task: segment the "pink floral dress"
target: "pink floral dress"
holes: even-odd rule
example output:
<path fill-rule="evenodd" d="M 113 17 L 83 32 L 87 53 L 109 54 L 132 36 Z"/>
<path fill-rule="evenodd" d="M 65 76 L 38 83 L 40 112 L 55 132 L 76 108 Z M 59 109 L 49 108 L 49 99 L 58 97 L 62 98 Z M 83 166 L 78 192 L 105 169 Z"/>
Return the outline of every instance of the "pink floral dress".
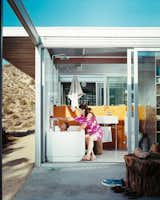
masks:
<path fill-rule="evenodd" d="M 79 116 L 80 117 L 75 117 L 74 120 L 78 122 L 82 125 L 82 124 L 87 125 L 85 129 L 86 133 L 87 134 L 91 135 L 95 135 L 97 136 L 97 140 L 101 140 L 104 134 L 104 132 L 100 126 L 97 122 L 95 115 L 94 116 L 91 112 L 92 116 L 91 118 L 88 118 L 83 115 Z"/>

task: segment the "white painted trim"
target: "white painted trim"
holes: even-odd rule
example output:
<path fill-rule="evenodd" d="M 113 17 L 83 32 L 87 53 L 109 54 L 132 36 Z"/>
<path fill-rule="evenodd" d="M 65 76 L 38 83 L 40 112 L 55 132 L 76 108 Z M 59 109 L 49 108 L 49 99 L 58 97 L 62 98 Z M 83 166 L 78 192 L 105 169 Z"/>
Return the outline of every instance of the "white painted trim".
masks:
<path fill-rule="evenodd" d="M 136 37 L 132 38 L 126 37 L 121 37 L 117 38 L 111 37 L 110 38 L 106 37 L 100 37 L 102 36 L 96 37 L 89 36 L 87 37 L 69 37 L 71 38 L 65 37 L 60 37 L 56 36 L 58 37 L 42 37 L 42 41 L 45 47 L 50 48 L 127 48 L 146 47 L 160 47 L 160 38 L 156 38 L 152 37 L 148 38 L 139 37 L 141 38 Z"/>
<path fill-rule="evenodd" d="M 42 143 L 41 150 L 41 158 L 42 162 L 45 162 L 46 160 L 46 133 L 48 132 L 49 128 L 49 117 L 51 114 L 51 108 L 50 101 L 51 101 L 49 97 L 50 96 L 47 89 L 48 89 L 49 85 L 47 82 L 48 77 L 47 76 L 47 66 L 49 69 L 50 65 L 52 66 L 53 64 L 50 58 L 50 56 L 47 49 L 42 49 L 42 83 L 42 101 L 43 99 L 42 110 L 43 114 L 42 115 L 42 122 L 44 122 L 40 124 L 42 124 L 41 141 L 42 139 L 41 145 Z M 51 92 L 50 90 L 49 92 Z"/>
<path fill-rule="evenodd" d="M 138 109 L 138 50 L 137 52 L 134 48 L 134 130 L 135 144 L 135 148 L 138 147 L 138 140 L 139 128 L 139 124 Z"/>
<path fill-rule="evenodd" d="M 151 28 L 145 27 L 146 28 L 138 27 L 113 27 L 115 28 L 107 27 L 109 28 L 103 27 L 36 27 L 37 32 L 40 36 L 45 47 L 50 48 L 56 48 L 54 47 L 61 48 L 105 48 L 109 47 L 128 48 L 149 47 L 147 48 L 154 47 L 160 47 L 160 28 L 155 27 Z M 18 37 L 22 36 L 26 37 L 27 35 L 26 31 L 21 27 L 4 27 L 4 36 L 11 37 Z"/>
<path fill-rule="evenodd" d="M 128 133 L 127 134 L 128 152 L 130 153 L 132 152 L 131 145 L 131 136 L 132 132 L 131 134 L 132 126 L 131 128 L 132 112 L 132 99 L 131 95 L 132 79 L 132 54 L 133 50 L 132 49 L 128 49 L 127 52 L 127 75 L 128 73 L 127 82 L 127 106 L 128 110 L 127 115 L 127 127 L 128 125 L 127 129 Z"/>
<path fill-rule="evenodd" d="M 89 36 L 96 37 L 140 37 L 159 37 L 160 29 L 159 27 L 152 27 L 154 28 L 149 27 L 143 28 L 145 27 L 37 27 L 37 30 L 40 36 L 57 37 L 55 36 L 64 37 L 75 37 L 73 36 L 80 37 L 91 37 Z"/>
<path fill-rule="evenodd" d="M 41 72 L 42 65 L 41 60 L 42 57 L 41 48 L 35 47 L 35 78 L 36 90 L 35 113 L 35 162 L 36 166 L 40 166 L 41 162 L 41 135 L 42 131 L 41 126 L 42 121 L 41 116 L 42 109 L 41 104 L 42 104 L 41 93 L 42 70 Z"/>
<path fill-rule="evenodd" d="M 45 143 L 46 145 L 45 139 L 46 141 L 45 137 L 46 127 L 47 127 L 46 120 L 46 108 L 47 110 L 46 105 L 47 105 L 46 92 L 46 86 L 45 82 L 46 76 L 45 77 L 46 73 L 45 59 L 45 52 L 43 48 L 42 51 L 41 57 L 42 61 L 42 96 L 43 102 L 42 113 L 43 111 L 42 120 L 43 121 L 42 128 L 42 133 L 41 131 L 42 137 L 41 136 L 42 142 L 41 150 L 42 154 L 42 162 L 45 162 L 46 153 L 45 150 L 46 146 Z"/>
<path fill-rule="evenodd" d="M 135 48 L 135 51 L 151 51 L 155 52 L 156 51 L 160 51 L 160 48 Z"/>
<path fill-rule="evenodd" d="M 92 37 L 96 36 L 101 37 L 113 37 L 111 38 L 118 37 L 156 37 L 160 38 L 160 27 L 36 27 L 36 29 L 38 33 L 41 37 L 74 37 L 72 36 L 81 37 Z M 26 35 L 26 30 L 22 27 L 4 27 L 4 36 L 17 36 L 17 34 L 24 36 Z"/>
<path fill-rule="evenodd" d="M 23 27 L 4 27 L 3 30 L 4 34 L 2 35 L 5 37 L 29 37 L 26 31 Z"/>

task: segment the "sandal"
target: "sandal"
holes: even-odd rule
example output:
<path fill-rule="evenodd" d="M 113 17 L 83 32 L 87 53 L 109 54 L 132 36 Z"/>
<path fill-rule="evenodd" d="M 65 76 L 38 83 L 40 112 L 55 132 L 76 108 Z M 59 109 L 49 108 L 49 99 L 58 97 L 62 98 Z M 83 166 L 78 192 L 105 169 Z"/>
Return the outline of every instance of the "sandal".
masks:
<path fill-rule="evenodd" d="M 121 193 L 125 191 L 125 188 L 121 186 L 113 186 L 115 187 L 111 187 L 111 191 L 112 190 L 116 193 Z"/>

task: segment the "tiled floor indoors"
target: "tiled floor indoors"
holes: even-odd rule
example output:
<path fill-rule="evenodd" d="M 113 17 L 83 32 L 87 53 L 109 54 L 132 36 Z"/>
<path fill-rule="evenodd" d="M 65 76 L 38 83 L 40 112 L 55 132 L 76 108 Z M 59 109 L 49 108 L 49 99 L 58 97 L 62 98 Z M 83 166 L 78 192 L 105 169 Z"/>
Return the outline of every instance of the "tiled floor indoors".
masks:
<path fill-rule="evenodd" d="M 87 161 L 71 162 L 56 162 L 52 163 L 48 162 L 49 163 L 45 163 L 44 162 L 43 167 L 49 166 L 47 167 L 63 167 L 68 168 L 73 167 L 73 166 L 77 168 L 81 167 L 96 166 L 103 166 L 105 164 L 124 164 L 124 155 L 125 155 L 129 152 L 125 151 L 118 151 L 112 150 L 114 151 L 108 150 L 104 150 L 102 155 L 96 155 L 96 159 L 92 161 Z"/>
<path fill-rule="evenodd" d="M 102 155 L 98 155 L 96 156 L 96 160 L 93 161 L 96 162 L 113 162 L 111 163 L 118 162 L 124 162 L 124 155 L 125 155 L 129 152 L 125 151 L 121 151 L 117 150 L 119 151 L 111 150 L 113 151 L 109 150 L 104 150 Z"/>

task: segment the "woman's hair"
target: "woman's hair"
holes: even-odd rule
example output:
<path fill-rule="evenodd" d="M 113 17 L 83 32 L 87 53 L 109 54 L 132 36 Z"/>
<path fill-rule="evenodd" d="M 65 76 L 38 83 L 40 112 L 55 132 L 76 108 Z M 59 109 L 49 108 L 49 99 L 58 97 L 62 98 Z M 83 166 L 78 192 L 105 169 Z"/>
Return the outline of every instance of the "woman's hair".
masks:
<path fill-rule="evenodd" d="M 85 117 L 91 112 L 91 108 L 90 108 L 85 104 L 80 104 L 79 107 L 80 109 L 85 110 Z"/>

